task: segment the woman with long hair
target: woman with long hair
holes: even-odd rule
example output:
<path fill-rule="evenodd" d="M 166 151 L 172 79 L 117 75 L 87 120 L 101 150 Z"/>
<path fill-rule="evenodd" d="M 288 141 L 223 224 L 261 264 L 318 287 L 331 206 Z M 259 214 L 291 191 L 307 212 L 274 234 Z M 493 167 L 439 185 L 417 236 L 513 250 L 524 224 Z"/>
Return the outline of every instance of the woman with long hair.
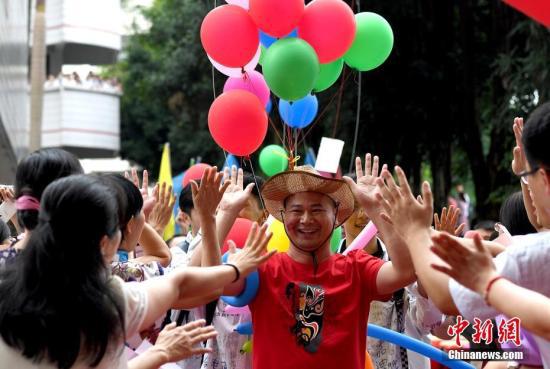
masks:
<path fill-rule="evenodd" d="M 141 283 L 123 283 L 120 278 L 112 276 L 108 267 L 118 249 L 121 238 L 115 199 L 110 190 L 96 178 L 80 175 L 60 179 L 49 185 L 43 194 L 37 223 L 18 259 L 0 273 L 0 361 L 4 367 L 21 369 L 34 368 L 127 368 L 127 359 L 123 352 L 124 339 L 148 327 L 173 306 L 195 306 L 209 301 L 213 294 L 220 294 L 223 287 L 247 275 L 272 254 L 265 254 L 265 248 L 270 237 L 264 233 L 266 229 L 255 226 L 243 251 L 233 256 L 230 264 L 206 268 L 189 268 Z"/>

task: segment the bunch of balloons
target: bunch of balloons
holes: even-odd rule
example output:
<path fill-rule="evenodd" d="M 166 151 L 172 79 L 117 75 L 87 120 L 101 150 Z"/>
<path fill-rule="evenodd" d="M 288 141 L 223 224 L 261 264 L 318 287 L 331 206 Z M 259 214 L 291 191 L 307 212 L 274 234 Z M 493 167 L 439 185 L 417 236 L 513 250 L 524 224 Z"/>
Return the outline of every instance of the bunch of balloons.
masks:
<path fill-rule="evenodd" d="M 207 14 L 202 23 L 200 34 L 202 45 L 214 67 L 229 77 L 224 87 L 224 92 L 212 103 L 208 118 L 209 129 L 215 141 L 228 152 L 240 156 L 248 156 L 261 146 L 267 131 L 267 111 L 271 110 L 270 91 L 279 98 L 279 113 L 286 124 L 295 129 L 304 128 L 312 122 L 318 112 L 318 100 L 313 94 L 327 89 L 338 80 L 345 62 L 351 68 L 361 71 L 369 71 L 379 66 L 388 58 L 393 46 L 393 32 L 388 22 L 378 14 L 367 12 L 355 14 L 343 0 L 314 0 L 305 7 L 304 0 L 226 0 L 228 4 L 218 6 Z M 255 70 L 259 62 L 262 67 L 262 73 Z"/>

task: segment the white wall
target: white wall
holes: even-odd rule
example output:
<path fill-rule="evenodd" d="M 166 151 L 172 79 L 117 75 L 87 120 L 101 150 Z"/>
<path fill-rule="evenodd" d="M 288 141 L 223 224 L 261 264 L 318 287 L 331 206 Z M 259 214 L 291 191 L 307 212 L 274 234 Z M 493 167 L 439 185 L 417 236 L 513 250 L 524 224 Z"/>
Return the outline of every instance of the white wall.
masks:
<path fill-rule="evenodd" d="M 44 98 L 44 107 L 42 131 L 42 147 L 55 147 L 68 146 L 86 148 L 102 149 L 118 151 L 120 147 L 120 112 L 120 94 L 97 91 L 93 91 L 76 87 L 61 87 L 45 91 Z"/>
<path fill-rule="evenodd" d="M 46 13 L 47 35 L 46 39 L 47 45 L 66 43 L 72 43 L 103 47 L 119 51 L 121 47 L 122 19 L 122 12 L 119 0 L 46 0 Z"/>

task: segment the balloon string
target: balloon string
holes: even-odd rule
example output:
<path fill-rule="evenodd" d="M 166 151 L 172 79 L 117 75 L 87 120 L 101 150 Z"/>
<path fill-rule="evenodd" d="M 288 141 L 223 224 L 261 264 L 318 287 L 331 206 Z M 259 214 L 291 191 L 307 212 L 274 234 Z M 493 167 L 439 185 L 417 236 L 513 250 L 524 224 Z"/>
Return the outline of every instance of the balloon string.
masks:
<path fill-rule="evenodd" d="M 352 173 L 353 166 L 356 150 L 358 136 L 360 116 L 361 96 L 361 91 L 362 93 L 361 86 L 362 76 L 361 72 L 358 72 L 358 82 L 357 101 L 356 116 L 355 129 L 353 145 L 352 151 L 348 173 Z"/>
<path fill-rule="evenodd" d="M 303 136 L 299 143 L 300 145 L 310 133 L 314 127 L 321 119 L 327 111 L 336 97 L 338 96 L 338 92 L 336 92 L 331 98 L 328 103 L 323 110 L 318 116 L 313 124 L 310 125 L 308 129 Z M 345 84 L 353 73 L 349 73 L 345 78 L 344 83 Z"/>
<path fill-rule="evenodd" d="M 256 187 L 258 192 L 262 210 L 266 210 L 263 198 L 260 190 L 261 190 L 258 184 L 257 180 L 253 167 L 250 157 L 249 155 L 247 158 L 250 166 L 251 172 L 253 176 L 255 184 Z"/>

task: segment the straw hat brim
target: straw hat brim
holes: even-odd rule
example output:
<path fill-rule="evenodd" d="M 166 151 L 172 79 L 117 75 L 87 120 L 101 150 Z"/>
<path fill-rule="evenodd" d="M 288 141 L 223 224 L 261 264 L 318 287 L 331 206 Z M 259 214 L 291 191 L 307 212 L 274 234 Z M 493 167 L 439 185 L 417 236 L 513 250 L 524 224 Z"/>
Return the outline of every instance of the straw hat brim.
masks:
<path fill-rule="evenodd" d="M 343 224 L 352 214 L 354 210 L 354 196 L 349 186 L 344 180 L 327 178 L 313 173 L 297 170 L 286 171 L 273 176 L 263 185 L 261 192 L 267 211 L 274 217 L 280 221 L 283 221 L 281 211 L 284 211 L 284 201 L 291 195 L 303 192 L 315 192 L 324 194 L 330 197 L 338 206 L 338 210 L 336 226 Z"/>

